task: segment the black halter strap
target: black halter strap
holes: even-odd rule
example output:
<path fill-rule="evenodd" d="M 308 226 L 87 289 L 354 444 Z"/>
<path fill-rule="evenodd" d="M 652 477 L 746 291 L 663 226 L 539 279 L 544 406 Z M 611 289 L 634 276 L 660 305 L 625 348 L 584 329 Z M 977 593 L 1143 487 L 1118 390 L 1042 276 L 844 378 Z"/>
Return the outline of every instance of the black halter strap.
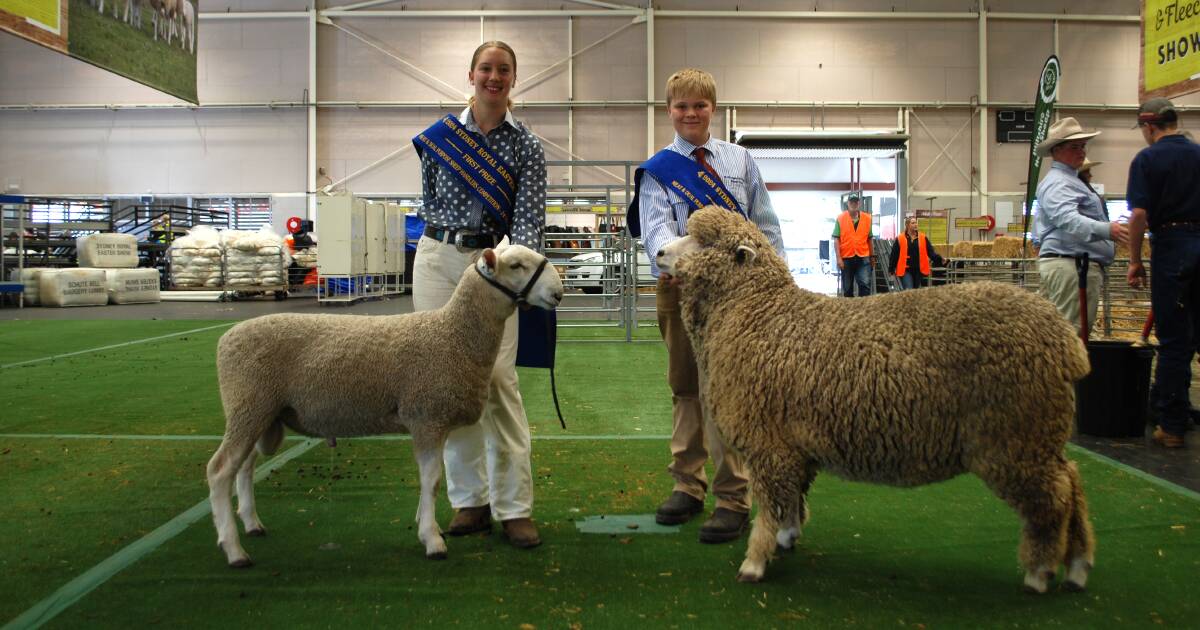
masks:
<path fill-rule="evenodd" d="M 499 283 L 481 271 L 478 264 L 474 266 L 477 273 L 487 282 L 509 297 L 517 305 L 528 305 L 527 297 L 535 284 L 542 274 L 548 262 L 544 257 L 530 279 L 520 292 L 515 292 Z"/>
<path fill-rule="evenodd" d="M 476 272 L 487 282 L 507 296 L 518 306 L 529 305 L 527 297 L 546 267 L 548 261 L 544 256 L 541 262 L 530 279 L 520 292 L 515 292 L 502 285 L 481 271 L 478 264 L 474 265 Z M 550 375 L 552 394 L 556 412 L 562 428 L 566 430 L 565 421 L 562 416 L 557 395 L 553 365 L 551 361 Z M 552 325 L 547 319 L 547 328 Z"/>

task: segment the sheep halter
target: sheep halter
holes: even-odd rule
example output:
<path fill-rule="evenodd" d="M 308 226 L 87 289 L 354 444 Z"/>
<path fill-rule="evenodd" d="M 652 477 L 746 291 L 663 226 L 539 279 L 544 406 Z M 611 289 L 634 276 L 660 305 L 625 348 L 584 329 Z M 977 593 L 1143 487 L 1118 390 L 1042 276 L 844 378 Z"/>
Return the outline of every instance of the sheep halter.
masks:
<path fill-rule="evenodd" d="M 530 279 L 520 292 L 515 292 L 502 285 L 482 272 L 477 264 L 474 267 L 477 273 L 487 282 L 499 290 L 513 300 L 514 304 L 518 306 L 530 306 L 527 298 L 533 287 L 542 274 L 547 264 L 547 259 L 543 257 L 541 262 Z"/>
<path fill-rule="evenodd" d="M 478 264 L 474 265 L 477 274 L 488 283 L 509 297 L 518 306 L 533 306 L 526 300 L 533 287 L 542 274 L 549 260 L 543 257 L 539 265 L 530 279 L 520 292 L 514 292 L 482 272 Z M 553 362 L 551 362 L 550 375 L 552 394 L 556 412 L 562 428 L 567 429 L 559 405 L 554 375 Z"/>

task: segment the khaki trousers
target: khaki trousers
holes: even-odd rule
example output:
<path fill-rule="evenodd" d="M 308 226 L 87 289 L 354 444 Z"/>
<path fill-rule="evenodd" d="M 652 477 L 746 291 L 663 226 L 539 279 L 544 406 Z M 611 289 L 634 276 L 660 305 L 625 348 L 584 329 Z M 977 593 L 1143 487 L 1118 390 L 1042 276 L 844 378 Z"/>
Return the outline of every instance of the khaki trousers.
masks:
<path fill-rule="evenodd" d="M 533 494 L 530 454 L 531 446 L 530 431 L 522 400 L 516 371 L 517 317 L 515 312 L 506 322 L 498 357 L 494 366 L 487 402 L 479 422 L 451 432 L 445 445 L 444 458 L 448 495 L 452 506 L 457 509 L 490 505 L 493 517 L 500 520 L 531 517 Z M 423 236 L 419 241 L 413 269 L 413 301 L 415 310 L 433 310 L 448 302 L 465 270 L 481 256 L 482 250 L 464 249 Z"/>
<path fill-rule="evenodd" d="M 671 441 L 672 462 L 668 468 L 675 481 L 674 489 L 704 501 L 708 485 L 705 470 L 706 461 L 711 454 L 715 469 L 713 489 L 717 507 L 745 513 L 751 508 L 747 491 L 748 481 L 741 456 L 728 448 L 708 414 L 704 412 L 700 399 L 698 372 L 691 346 L 681 321 L 678 289 L 660 280 L 657 289 L 657 317 L 661 333 L 668 350 L 669 363 L 668 380 L 673 396 L 673 427 Z"/>
<path fill-rule="evenodd" d="M 1066 258 L 1042 258 L 1037 261 L 1039 276 L 1039 294 L 1051 301 L 1062 315 L 1071 322 L 1076 332 L 1080 331 L 1079 284 L 1075 260 Z M 1104 287 L 1105 277 L 1099 265 L 1089 261 L 1087 295 L 1089 332 L 1095 329 L 1099 300 Z"/>

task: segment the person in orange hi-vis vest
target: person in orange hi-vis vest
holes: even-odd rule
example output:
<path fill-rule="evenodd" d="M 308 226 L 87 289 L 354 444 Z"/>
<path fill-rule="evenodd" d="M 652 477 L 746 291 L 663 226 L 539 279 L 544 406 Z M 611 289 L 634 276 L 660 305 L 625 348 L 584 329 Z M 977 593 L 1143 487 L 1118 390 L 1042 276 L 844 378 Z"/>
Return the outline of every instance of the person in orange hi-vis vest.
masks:
<path fill-rule="evenodd" d="M 917 218 L 911 216 L 906 219 L 904 232 L 898 236 L 891 252 L 888 268 L 892 271 L 900 282 L 902 290 L 925 287 L 933 266 L 943 266 L 943 259 L 935 250 L 924 233 L 919 232 Z"/>
<path fill-rule="evenodd" d="M 847 209 L 842 212 L 835 223 L 832 235 L 837 244 L 834 250 L 837 262 L 842 278 L 842 294 L 846 297 L 854 297 L 854 286 L 857 285 L 859 297 L 871 295 L 871 258 L 871 215 L 860 211 L 861 200 L 859 194 L 852 192 L 847 198 Z"/>

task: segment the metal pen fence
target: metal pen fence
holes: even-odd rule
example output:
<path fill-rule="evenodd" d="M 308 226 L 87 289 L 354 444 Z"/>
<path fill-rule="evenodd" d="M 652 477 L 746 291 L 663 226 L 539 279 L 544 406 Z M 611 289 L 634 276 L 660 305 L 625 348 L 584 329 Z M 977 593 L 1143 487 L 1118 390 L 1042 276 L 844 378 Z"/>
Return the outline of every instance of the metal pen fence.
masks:
<path fill-rule="evenodd" d="M 1104 269 L 1104 283 L 1100 289 L 1100 303 L 1095 331 L 1105 337 L 1123 339 L 1139 339 L 1150 310 L 1150 293 L 1148 288 L 1136 289 L 1129 288 L 1126 278 L 1129 263 L 1128 259 L 1118 259 Z M 946 270 L 935 270 L 930 284 L 952 284 L 990 280 L 1015 285 L 1034 292 L 1038 291 L 1040 285 L 1036 259 L 973 259 L 946 259 Z M 1150 265 L 1146 261 L 1147 276 L 1150 276 Z"/>

